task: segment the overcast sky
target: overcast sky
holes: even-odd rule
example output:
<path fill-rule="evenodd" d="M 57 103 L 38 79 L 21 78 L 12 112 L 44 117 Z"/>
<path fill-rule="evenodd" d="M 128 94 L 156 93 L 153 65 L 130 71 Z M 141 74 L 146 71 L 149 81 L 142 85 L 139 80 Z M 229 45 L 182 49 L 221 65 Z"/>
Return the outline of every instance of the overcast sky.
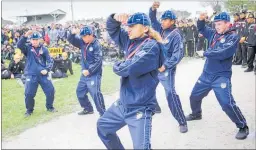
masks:
<path fill-rule="evenodd" d="M 88 18 L 101 17 L 105 17 L 112 13 L 120 13 L 143 12 L 148 13 L 148 9 L 152 4 L 154 0 L 134 1 L 136 0 L 129 1 L 119 0 L 114 0 L 110 1 L 106 0 L 96 0 L 92 1 L 86 0 L 85 1 L 79 0 L 73 0 L 74 18 L 75 20 L 79 19 Z M 2 0 L 2 17 L 7 20 L 12 20 L 13 22 L 16 18 L 15 16 L 30 14 L 41 13 L 48 13 L 57 9 L 60 9 L 67 12 L 66 18 L 64 20 L 72 20 L 71 13 L 70 0 L 57 0 L 60 2 L 52 2 L 49 0 Z M 199 1 L 186 1 L 160 1 L 161 5 L 159 10 L 162 11 L 172 8 L 178 10 L 186 10 L 192 13 L 193 16 L 195 16 L 196 11 L 206 11 L 211 12 L 212 10 L 208 8 L 204 8 L 201 6 Z"/>

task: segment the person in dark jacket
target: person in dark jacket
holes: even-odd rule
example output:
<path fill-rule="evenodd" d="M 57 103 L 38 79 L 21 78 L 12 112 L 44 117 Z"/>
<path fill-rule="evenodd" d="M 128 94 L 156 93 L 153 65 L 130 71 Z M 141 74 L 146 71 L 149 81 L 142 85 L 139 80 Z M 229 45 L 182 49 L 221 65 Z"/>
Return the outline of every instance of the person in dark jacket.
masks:
<path fill-rule="evenodd" d="M 248 23 L 245 30 L 245 36 L 248 47 L 248 63 L 247 61 L 248 67 L 244 72 L 249 72 L 253 71 L 254 66 L 253 65 L 255 57 L 256 51 L 256 25 L 254 16 L 252 13 L 248 15 L 247 23 L 248 21 Z M 254 71 L 256 75 L 256 66 L 254 70 Z"/>
<path fill-rule="evenodd" d="M 52 72 L 53 70 L 52 77 L 53 78 L 64 78 L 68 77 L 67 72 L 69 69 L 70 74 L 73 75 L 72 62 L 69 58 L 68 60 L 68 54 L 65 52 L 62 53 L 62 58 L 56 58 L 54 59 L 54 63 L 55 63 Z"/>
<path fill-rule="evenodd" d="M 185 133 L 188 131 L 187 124 L 185 117 L 180 100 L 180 99 L 175 89 L 175 77 L 177 65 L 182 59 L 184 55 L 183 38 L 175 24 L 176 16 L 172 11 L 168 10 L 163 13 L 161 17 L 161 24 L 158 22 L 156 17 L 157 9 L 159 6 L 159 2 L 154 2 L 152 7 L 149 10 L 149 16 L 152 23 L 152 27 L 161 34 L 161 38 L 162 37 L 164 41 L 163 40 L 165 50 L 164 53 L 165 59 L 164 63 L 160 69 L 159 68 L 159 73 L 158 77 L 161 83 L 164 87 L 169 108 L 174 118 L 178 121 L 180 130 L 181 133 Z"/>
<path fill-rule="evenodd" d="M 41 36 L 38 32 L 34 32 L 30 30 L 22 37 L 18 43 L 17 46 L 22 52 L 26 57 L 26 63 L 24 71 L 25 77 L 26 75 L 25 92 L 25 101 L 27 112 L 26 110 L 25 117 L 29 117 L 33 112 L 34 108 L 34 98 L 36 94 L 38 86 L 39 83 L 41 87 L 46 96 L 46 105 L 47 111 L 52 112 L 56 112 L 56 110 L 53 106 L 55 91 L 55 90 L 50 78 L 49 79 L 48 73 L 51 69 L 53 64 L 53 60 L 50 58 L 49 53 L 47 48 L 42 45 L 39 44 L 39 40 Z M 29 35 L 30 37 L 30 43 L 26 45 L 26 42 L 28 38 Z"/>
<path fill-rule="evenodd" d="M 221 106 L 223 110 L 228 116 L 236 125 L 239 130 L 236 136 L 237 139 L 245 139 L 249 133 L 249 129 L 247 125 L 246 121 L 239 108 L 236 104 L 232 95 L 231 92 L 232 59 L 237 47 L 239 40 L 239 36 L 235 33 L 235 29 L 229 28 L 230 24 L 230 16 L 225 12 L 223 12 L 218 15 L 214 17 L 215 26 L 215 30 L 205 25 L 205 18 L 206 14 L 203 13 L 201 14 L 197 23 L 198 31 L 204 35 L 208 40 L 210 45 L 208 49 L 204 52 L 204 56 L 208 59 L 206 59 L 203 72 L 199 78 L 192 91 L 190 98 L 190 102 L 192 113 L 186 117 L 187 121 L 198 120 L 202 119 L 202 108 L 201 110 L 202 99 L 213 89 L 217 99 Z"/>
<path fill-rule="evenodd" d="M 185 57 L 188 56 L 186 45 L 186 36 L 187 34 L 185 24 L 182 20 L 179 22 L 178 28 L 182 36 L 183 42 L 184 51 L 184 55 Z"/>
<path fill-rule="evenodd" d="M 186 39 L 188 52 L 188 56 L 191 57 L 195 56 L 194 55 L 195 49 L 195 47 L 196 49 L 195 44 L 198 39 L 198 34 L 196 26 L 194 25 L 191 19 L 189 19 L 188 22 L 188 27 L 186 29 L 186 34 L 187 32 Z"/>
<path fill-rule="evenodd" d="M 22 75 L 24 71 L 24 65 L 21 61 L 21 56 L 17 54 L 15 55 L 14 56 L 13 62 L 12 60 L 10 63 L 8 69 L 12 74 L 11 75 L 11 79 L 17 78 L 21 78 Z"/>
<path fill-rule="evenodd" d="M 241 65 L 242 63 L 242 45 L 240 42 L 239 44 L 235 54 L 233 61 L 233 65 Z M 237 34 L 241 37 L 241 31 L 240 33 L 242 23 L 241 25 L 240 21 L 240 14 L 238 13 L 236 13 L 232 16 L 234 16 L 234 22 L 232 26 L 232 28 L 234 28 L 235 29 Z"/>
<path fill-rule="evenodd" d="M 157 77 L 158 69 L 161 65 L 160 55 L 161 51 L 160 48 L 161 36 L 150 27 L 150 21 L 147 15 L 143 13 L 135 13 L 128 18 L 128 14 L 113 14 L 108 17 L 107 22 L 107 30 L 110 36 L 121 48 L 125 53 L 125 60 L 120 62 L 116 62 L 113 67 L 113 71 L 121 78 L 120 99 L 110 106 L 110 107 L 98 121 L 97 124 L 97 129 L 99 137 L 106 147 L 108 149 L 124 149 L 124 148 L 116 132 L 127 124 L 131 135 L 134 149 L 151 149 L 150 137 L 151 137 L 152 118 L 156 105 L 156 88 L 159 81 Z M 126 31 L 120 26 L 123 23 L 128 25 L 128 31 Z M 150 38 L 151 35 L 154 38 Z"/>
<path fill-rule="evenodd" d="M 77 114 L 80 115 L 94 114 L 93 108 L 88 98 L 87 93 L 89 92 L 95 103 L 97 110 L 101 116 L 104 114 L 105 110 L 104 98 L 101 92 L 101 88 L 102 68 L 102 53 L 101 46 L 98 40 L 89 26 L 84 26 L 80 31 L 80 37 L 75 34 L 79 33 L 79 29 L 73 29 L 72 34 L 69 35 L 68 40 L 71 44 L 80 49 L 81 49 L 82 58 L 81 63 L 82 69 L 82 73 L 76 91 L 77 97 L 81 106 L 83 110 Z"/>
<path fill-rule="evenodd" d="M 247 66 L 247 59 L 248 61 L 247 57 L 248 59 L 247 52 L 247 45 L 245 35 L 245 30 L 247 25 L 246 16 L 246 10 L 242 10 L 240 14 L 240 19 L 239 24 L 240 22 L 240 27 L 238 31 L 238 35 L 240 36 L 240 40 L 239 43 L 241 44 L 242 54 L 242 68 L 246 68 Z"/>

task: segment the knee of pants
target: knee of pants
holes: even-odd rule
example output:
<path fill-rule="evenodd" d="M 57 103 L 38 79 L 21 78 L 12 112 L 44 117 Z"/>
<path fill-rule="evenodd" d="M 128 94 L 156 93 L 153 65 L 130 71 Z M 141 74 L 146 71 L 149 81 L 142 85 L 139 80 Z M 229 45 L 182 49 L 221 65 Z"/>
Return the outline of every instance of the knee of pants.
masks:
<path fill-rule="evenodd" d="M 101 92 L 97 90 L 96 90 L 92 91 L 92 93 L 94 98 L 98 98 L 101 94 Z"/>
<path fill-rule="evenodd" d="M 100 132 L 102 134 L 105 132 L 104 123 L 100 117 L 97 122 L 97 128 L 98 132 Z"/>
<path fill-rule="evenodd" d="M 192 93 L 190 96 L 190 100 L 193 101 L 197 101 L 202 99 L 204 97 L 197 95 L 196 95 Z"/>
<path fill-rule="evenodd" d="M 226 100 L 224 101 L 220 101 L 220 105 L 221 105 L 223 111 L 225 111 L 229 109 L 232 105 L 236 105 L 234 104 L 232 104 L 228 101 L 230 100 Z"/>
<path fill-rule="evenodd" d="M 176 94 L 176 93 L 175 89 L 169 88 L 164 91 L 166 91 L 166 95 L 169 96 L 177 95 Z"/>
<path fill-rule="evenodd" d="M 36 95 L 36 93 L 25 93 L 25 99 L 33 99 Z"/>
<path fill-rule="evenodd" d="M 47 95 L 45 96 L 54 96 L 55 92 L 55 90 L 53 86 L 52 86 L 47 89 L 45 94 Z"/>

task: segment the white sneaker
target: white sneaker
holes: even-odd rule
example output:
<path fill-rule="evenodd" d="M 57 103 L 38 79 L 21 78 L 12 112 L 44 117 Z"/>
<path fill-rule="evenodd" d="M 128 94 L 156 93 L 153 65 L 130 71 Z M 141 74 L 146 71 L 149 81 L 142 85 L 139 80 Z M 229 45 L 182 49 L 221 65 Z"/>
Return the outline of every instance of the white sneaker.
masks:
<path fill-rule="evenodd" d="M 24 85 L 21 79 L 19 78 L 16 79 L 18 84 L 23 87 L 24 87 Z"/>

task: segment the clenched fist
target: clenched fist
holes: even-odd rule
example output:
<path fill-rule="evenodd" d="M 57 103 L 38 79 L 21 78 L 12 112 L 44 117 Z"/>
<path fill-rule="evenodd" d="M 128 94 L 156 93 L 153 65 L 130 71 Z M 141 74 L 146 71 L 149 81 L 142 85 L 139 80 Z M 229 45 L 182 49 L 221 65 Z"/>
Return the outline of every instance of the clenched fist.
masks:
<path fill-rule="evenodd" d="M 206 13 L 201 13 L 199 17 L 200 18 L 198 19 L 202 21 L 206 19 L 207 15 Z"/>
<path fill-rule="evenodd" d="M 162 67 L 157 70 L 160 72 L 164 72 L 166 69 L 164 65 Z"/>
<path fill-rule="evenodd" d="M 71 32 L 73 34 L 77 34 L 81 31 L 77 28 L 73 28 Z"/>
<path fill-rule="evenodd" d="M 122 23 L 127 23 L 128 17 L 129 19 L 129 14 L 128 14 L 122 13 L 124 14 L 115 14 L 114 17 L 115 20 Z"/>
<path fill-rule="evenodd" d="M 47 70 L 42 70 L 41 73 L 42 75 L 46 75 L 48 73 Z"/>
<path fill-rule="evenodd" d="M 84 76 L 88 76 L 90 74 L 88 70 L 83 70 L 82 72 Z"/>
<path fill-rule="evenodd" d="M 30 30 L 26 32 L 25 37 L 27 37 L 33 34 L 33 32 L 34 31 Z"/>
<path fill-rule="evenodd" d="M 160 4 L 160 2 L 156 1 L 155 1 L 152 6 L 152 9 L 153 11 L 159 8 Z"/>

